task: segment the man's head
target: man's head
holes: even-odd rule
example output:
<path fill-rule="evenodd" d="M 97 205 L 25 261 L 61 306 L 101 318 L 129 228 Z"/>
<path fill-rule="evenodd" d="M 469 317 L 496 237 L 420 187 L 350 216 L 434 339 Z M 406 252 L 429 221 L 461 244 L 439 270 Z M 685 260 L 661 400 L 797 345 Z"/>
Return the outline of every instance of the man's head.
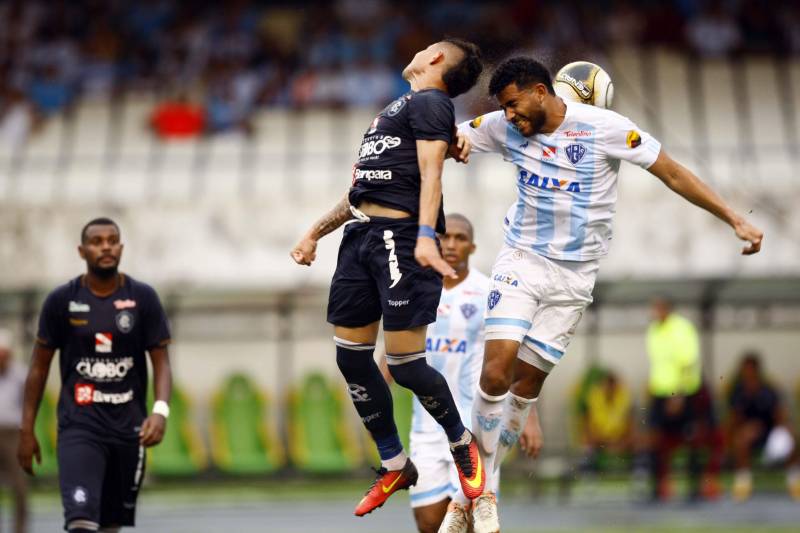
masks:
<path fill-rule="evenodd" d="M 10 366 L 12 351 L 11 353 L 13 337 L 10 331 L 5 329 L 0 329 L 0 375 L 5 373 Z"/>
<path fill-rule="evenodd" d="M 442 255 L 445 260 L 457 273 L 461 273 L 467 270 L 469 265 L 469 256 L 475 251 L 476 247 L 474 243 L 474 232 L 472 224 L 464 215 L 453 213 L 446 216 L 446 230 L 444 234 L 440 235 L 440 239 L 442 250 Z"/>
<path fill-rule="evenodd" d="M 123 249 L 119 227 L 114 221 L 108 218 L 96 218 L 87 223 L 81 231 L 81 244 L 78 249 L 80 255 L 86 262 L 88 271 L 101 278 L 108 278 L 117 274 Z"/>
<path fill-rule="evenodd" d="M 673 309 L 673 302 L 666 296 L 661 295 L 655 297 L 651 302 L 651 312 L 653 319 L 659 322 L 663 322 L 671 313 Z"/>
<path fill-rule="evenodd" d="M 526 57 L 515 57 L 506 60 L 497 67 L 490 80 L 489 91 L 491 95 L 497 99 L 500 106 L 504 111 L 506 119 L 515 125 L 523 136 L 531 136 L 540 132 L 546 120 L 544 105 L 548 98 L 555 98 L 555 93 L 552 83 L 552 78 L 547 68 L 537 61 Z"/>
<path fill-rule="evenodd" d="M 446 38 L 417 53 L 403 71 L 403 78 L 409 81 L 416 76 L 429 73 L 437 75 L 443 82 L 450 97 L 454 98 L 470 90 L 477 82 L 483 68 L 479 49 L 475 44 L 456 38 Z"/>
<path fill-rule="evenodd" d="M 752 351 L 745 354 L 741 362 L 740 375 L 740 379 L 743 386 L 749 390 L 756 390 L 760 387 L 762 380 L 760 355 Z"/>

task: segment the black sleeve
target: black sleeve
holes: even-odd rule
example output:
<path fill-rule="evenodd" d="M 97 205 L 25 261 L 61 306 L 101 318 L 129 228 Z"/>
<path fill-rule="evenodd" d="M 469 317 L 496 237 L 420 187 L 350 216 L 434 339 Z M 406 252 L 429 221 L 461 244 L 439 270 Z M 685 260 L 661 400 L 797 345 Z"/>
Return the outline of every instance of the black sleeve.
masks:
<path fill-rule="evenodd" d="M 142 316 L 143 336 L 146 349 L 163 346 L 169 343 L 171 337 L 168 319 L 158 296 L 154 289 L 148 286 L 143 286 L 143 299 L 144 305 L 142 311 Z"/>
<path fill-rule="evenodd" d="M 416 93 L 409 102 L 409 121 L 414 138 L 418 140 L 441 140 L 451 144 L 455 122 L 454 106 L 449 98 L 444 92 L 432 90 Z"/>
<path fill-rule="evenodd" d="M 63 298 L 62 291 L 57 289 L 49 294 L 42 307 L 39 319 L 38 329 L 36 341 L 41 344 L 53 349 L 58 349 L 63 345 L 64 339 L 65 320 L 67 309 L 67 300 Z"/>

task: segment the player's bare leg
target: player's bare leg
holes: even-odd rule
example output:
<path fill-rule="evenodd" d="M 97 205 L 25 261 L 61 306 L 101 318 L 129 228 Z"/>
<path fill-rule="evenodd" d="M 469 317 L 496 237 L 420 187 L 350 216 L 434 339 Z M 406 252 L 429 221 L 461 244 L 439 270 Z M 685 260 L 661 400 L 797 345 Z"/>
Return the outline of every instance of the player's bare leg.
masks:
<path fill-rule="evenodd" d="M 413 508 L 413 514 L 417 528 L 420 533 L 436 533 L 446 514 L 450 500 L 448 497 L 442 500 L 429 505 Z"/>

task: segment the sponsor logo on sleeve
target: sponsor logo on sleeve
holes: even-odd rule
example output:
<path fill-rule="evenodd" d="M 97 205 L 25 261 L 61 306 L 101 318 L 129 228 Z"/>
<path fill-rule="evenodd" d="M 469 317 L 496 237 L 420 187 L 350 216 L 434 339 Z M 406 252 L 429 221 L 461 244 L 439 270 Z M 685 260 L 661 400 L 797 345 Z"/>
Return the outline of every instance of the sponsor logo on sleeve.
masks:
<path fill-rule="evenodd" d="M 129 333 L 133 329 L 135 322 L 134 315 L 130 311 L 124 310 L 117 314 L 115 320 L 118 328 L 120 332 L 125 333 Z"/>
<path fill-rule="evenodd" d="M 473 119 L 469 124 L 471 128 L 476 129 L 480 127 L 483 118 L 483 114 Z"/>
<path fill-rule="evenodd" d="M 574 143 L 569 145 L 565 148 L 565 152 L 568 158 L 573 165 L 577 165 L 583 158 L 586 153 L 586 148 L 582 145 L 578 143 Z"/>
<path fill-rule="evenodd" d="M 641 145 L 642 140 L 640 134 L 635 130 L 630 130 L 627 134 L 626 139 L 626 143 L 629 148 L 634 149 Z"/>
<path fill-rule="evenodd" d="M 90 307 L 88 304 L 80 302 L 70 301 L 69 304 L 69 312 L 73 313 L 86 312 L 90 312 Z"/>
<path fill-rule="evenodd" d="M 111 353 L 113 348 L 112 341 L 112 333 L 95 333 L 95 351 L 98 353 Z"/>

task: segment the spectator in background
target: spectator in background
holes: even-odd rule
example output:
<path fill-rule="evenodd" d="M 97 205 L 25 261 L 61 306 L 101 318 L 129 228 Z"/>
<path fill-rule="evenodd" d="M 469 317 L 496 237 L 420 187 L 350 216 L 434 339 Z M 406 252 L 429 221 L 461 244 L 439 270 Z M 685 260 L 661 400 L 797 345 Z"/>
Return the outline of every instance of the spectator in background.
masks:
<path fill-rule="evenodd" d="M 605 375 L 597 382 L 590 387 L 586 395 L 585 405 L 586 409 L 582 417 L 582 431 L 586 454 L 583 465 L 584 469 L 593 470 L 598 469 L 601 455 L 608 453 L 616 455 L 627 455 L 633 451 L 632 405 L 630 392 L 613 371 L 606 371 Z"/>
<path fill-rule="evenodd" d="M 696 329 L 690 321 L 674 312 L 671 301 L 661 296 L 652 302 L 653 319 L 647 331 L 647 349 L 650 362 L 649 392 L 651 399 L 649 418 L 650 425 L 649 446 L 651 453 L 654 500 L 668 500 L 671 494 L 670 483 L 668 477 L 672 453 L 681 445 L 689 445 L 688 471 L 690 483 L 689 500 L 714 499 L 720 496 L 719 477 L 723 442 L 714 414 L 711 396 L 702 379 L 699 339 Z M 708 458 L 704 469 L 700 456 L 701 451 L 708 451 Z"/>
<path fill-rule="evenodd" d="M 0 86 L 0 124 L 0 143 L 4 144 L 10 153 L 15 153 L 20 150 L 35 129 L 37 120 L 33 107 L 23 92 L 10 86 L 4 87 Z"/>
<path fill-rule="evenodd" d="M 750 352 L 743 357 L 729 400 L 730 413 L 727 422 L 727 434 L 736 470 L 732 491 L 734 500 L 743 501 L 750 497 L 753 486 L 751 468 L 753 455 L 764 450 L 769 440 L 785 438 L 793 445 L 786 448 L 788 457 L 778 458 L 786 461 L 790 465 L 787 474 L 787 488 L 794 499 L 800 500 L 800 450 L 788 427 L 789 419 L 785 405 L 777 390 L 765 378 L 762 371 L 760 356 L 756 353 Z"/>
<path fill-rule="evenodd" d="M 205 115 L 203 109 L 198 105 L 191 103 L 185 92 L 180 92 L 176 97 L 160 103 L 153 111 L 151 118 L 151 126 L 156 134 L 163 139 L 174 139 L 195 137 L 203 133 L 205 126 Z"/>
<path fill-rule="evenodd" d="M 741 45 L 742 35 L 736 20 L 726 9 L 724 4 L 719 0 L 714 0 L 707 6 L 703 12 L 689 23 L 686 30 L 687 39 L 691 48 L 698 54 L 705 57 L 724 57 L 738 50 Z"/>
<path fill-rule="evenodd" d="M 210 68 L 206 105 L 206 117 L 207 131 L 211 133 L 230 132 L 236 131 L 250 135 L 253 130 L 251 119 L 261 87 L 261 81 L 257 73 L 244 69 L 244 65 L 229 62 L 215 61 Z"/>
<path fill-rule="evenodd" d="M 0 329 L 0 482 L 8 482 L 11 487 L 15 501 L 15 533 L 25 533 L 27 529 L 27 483 L 23 472 L 17 463 L 16 452 L 22 413 L 22 404 L 23 392 L 26 376 L 26 370 L 19 364 L 12 360 L 12 336 L 8 330 Z"/>

